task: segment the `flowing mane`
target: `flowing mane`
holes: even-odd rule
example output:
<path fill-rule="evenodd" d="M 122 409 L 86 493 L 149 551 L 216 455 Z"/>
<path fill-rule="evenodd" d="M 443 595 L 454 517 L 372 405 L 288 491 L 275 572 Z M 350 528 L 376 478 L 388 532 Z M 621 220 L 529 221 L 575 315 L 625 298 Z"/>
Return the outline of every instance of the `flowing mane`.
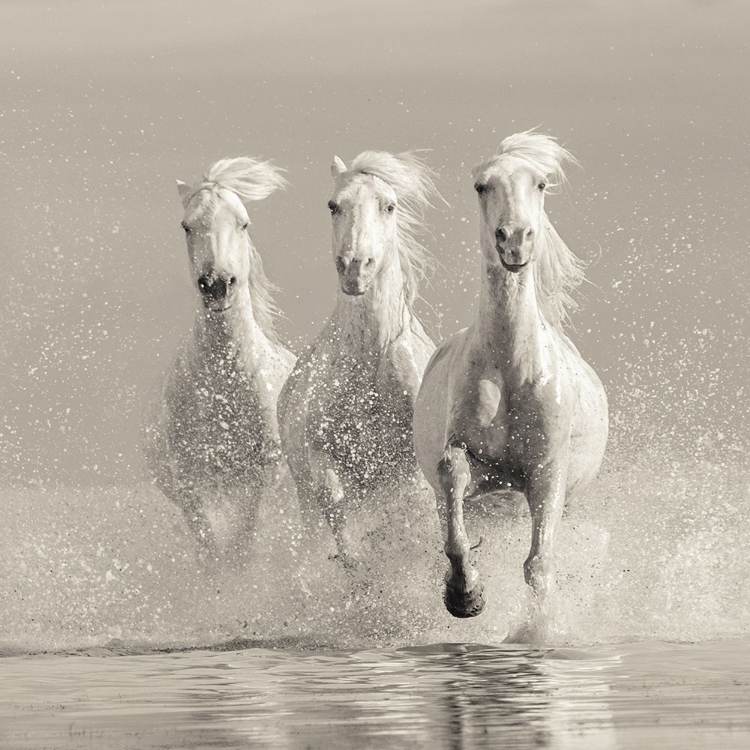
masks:
<path fill-rule="evenodd" d="M 568 248 L 551 223 L 545 211 L 544 217 L 547 225 L 547 232 L 541 236 L 542 251 L 534 267 L 534 277 L 540 305 L 545 318 L 552 325 L 561 327 L 568 321 L 568 311 L 579 309 L 572 293 L 583 282 L 585 264 Z M 565 161 L 578 166 L 577 160 L 570 152 L 558 144 L 554 137 L 531 130 L 511 135 L 502 141 L 499 152 L 477 168 L 477 172 L 507 155 L 523 159 L 548 179 L 548 192 L 567 184 L 567 179 L 562 166 Z"/>
<path fill-rule="evenodd" d="M 257 160 L 249 157 L 237 157 L 219 160 L 210 166 L 203 177 L 202 182 L 190 189 L 183 201 L 186 205 L 196 193 L 202 190 L 209 190 L 217 193 L 219 189 L 226 189 L 235 193 L 246 207 L 250 202 L 264 199 L 276 190 L 287 188 L 288 183 L 281 173 L 282 169 L 266 161 Z M 273 298 L 273 294 L 280 290 L 265 276 L 262 260 L 253 243 L 248 230 L 248 247 L 250 263 L 249 287 L 253 308 L 253 315 L 266 336 L 274 343 L 279 344 L 280 340 L 276 328 L 276 320 L 283 315 Z"/>
<path fill-rule="evenodd" d="M 254 201 L 262 200 L 276 190 L 283 189 L 288 186 L 288 181 L 281 175 L 282 169 L 268 162 L 246 157 L 238 157 L 219 160 L 210 166 L 203 178 L 203 183 L 198 189 L 215 185 L 228 189 L 237 194 L 244 204 Z"/>
<path fill-rule="evenodd" d="M 248 247 L 250 260 L 249 289 L 252 302 L 252 313 L 259 326 L 268 339 L 277 344 L 281 343 L 276 327 L 276 320 L 284 316 L 272 296 L 280 289 L 270 281 L 265 274 L 261 257 L 254 246 L 248 232 Z"/>
<path fill-rule="evenodd" d="M 432 199 L 442 199 L 434 183 L 434 171 L 413 151 L 395 154 L 379 151 L 368 150 L 361 153 L 355 158 L 349 172 L 375 176 L 390 185 L 397 195 L 399 208 L 396 213 L 397 231 L 397 248 L 404 276 L 407 303 L 411 305 L 418 296 L 419 284 L 425 276 L 426 266 L 431 256 L 418 237 L 427 231 L 425 220 L 426 209 L 432 206 Z"/>

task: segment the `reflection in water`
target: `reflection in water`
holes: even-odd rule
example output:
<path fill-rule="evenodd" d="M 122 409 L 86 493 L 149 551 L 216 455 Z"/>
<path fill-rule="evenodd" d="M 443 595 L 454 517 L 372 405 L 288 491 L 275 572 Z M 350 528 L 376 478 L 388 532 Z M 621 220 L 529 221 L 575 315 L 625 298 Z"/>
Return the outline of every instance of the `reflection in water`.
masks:
<path fill-rule="evenodd" d="M 436 750 L 475 750 L 481 748 L 570 748 L 651 747 L 688 749 L 702 747 L 741 748 L 750 742 L 748 676 L 750 641 L 690 645 L 641 644 L 560 650 L 454 645 L 362 652 L 298 652 L 257 648 L 231 652 L 190 652 L 102 658 L 104 649 L 83 656 L 9 657 L 0 661 L 0 748 L 140 748 L 273 748 L 277 750 L 316 750 L 320 748 L 428 748 Z"/>
<path fill-rule="evenodd" d="M 610 686 L 596 677 L 596 672 L 604 667 L 599 662 L 593 670 L 586 662 L 562 661 L 546 658 L 549 654 L 543 651 L 500 651 L 496 649 L 472 650 L 459 647 L 450 662 L 455 672 L 442 686 L 438 723 L 445 723 L 446 748 L 460 750 L 499 743 L 516 747 L 568 747 L 568 737 L 575 736 L 575 746 L 580 747 L 584 734 L 587 742 L 594 740 L 592 747 L 606 747 L 612 738 L 611 715 L 605 699 Z M 575 701 L 585 695 L 585 712 Z M 586 722 L 586 730 L 574 731 L 574 724 L 581 726 L 582 720 Z"/>
<path fill-rule="evenodd" d="M 3 737 L 13 748 L 36 747 L 35 743 L 60 741 L 61 724 L 71 727 L 70 747 L 83 736 L 98 737 L 102 747 L 124 733 L 138 736 L 139 747 L 272 747 L 276 748 L 425 747 L 455 750 L 488 747 L 567 747 L 569 736 L 593 742 L 592 748 L 610 745 L 613 721 L 605 699 L 610 687 L 597 674 L 608 666 L 607 660 L 587 661 L 551 658 L 552 652 L 448 645 L 424 649 L 346 654 L 288 654 L 264 650 L 237 652 L 227 659 L 225 654 L 192 654 L 114 659 L 57 658 L 53 660 L 5 660 L 27 686 L 27 696 L 10 695 L 10 732 Z M 30 685 L 30 672 L 45 675 L 43 684 Z M 76 690 L 65 684 L 65 675 L 76 674 Z M 158 705 L 151 702 L 154 695 L 161 696 Z"/>

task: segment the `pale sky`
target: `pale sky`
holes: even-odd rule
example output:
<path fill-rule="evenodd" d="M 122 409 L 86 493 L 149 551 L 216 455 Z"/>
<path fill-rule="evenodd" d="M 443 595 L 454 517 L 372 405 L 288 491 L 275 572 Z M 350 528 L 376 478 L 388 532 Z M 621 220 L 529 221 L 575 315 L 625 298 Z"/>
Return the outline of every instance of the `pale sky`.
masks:
<path fill-rule="evenodd" d="M 335 273 L 330 256 L 329 165 L 334 153 L 349 161 L 361 150 L 425 148 L 449 207 L 432 211 L 434 270 L 422 310 L 437 339 L 470 322 L 478 283 L 478 217 L 470 170 L 510 133 L 536 126 L 556 136 L 578 157 L 583 169 L 570 169 L 570 187 L 547 203 L 551 219 L 571 248 L 591 263 L 572 338 L 606 383 L 612 407 L 616 449 L 650 449 L 662 435 L 672 436 L 688 454 L 742 455 L 748 447 L 748 185 L 750 181 L 750 85 L 747 80 L 750 9 L 745 2 L 617 2 L 562 0 L 531 2 L 152 2 L 125 0 L 56 3 L 19 1 L 0 4 L 0 162 L 4 186 L 0 212 L 5 289 L 0 305 L 0 481 L 122 482 L 142 480 L 138 428 L 142 404 L 191 321 L 194 307 L 174 179 L 195 181 L 216 158 L 239 155 L 268 157 L 286 169 L 292 188 L 253 207 L 254 239 L 287 317 L 281 332 L 297 348 L 313 337 L 334 305 Z"/>

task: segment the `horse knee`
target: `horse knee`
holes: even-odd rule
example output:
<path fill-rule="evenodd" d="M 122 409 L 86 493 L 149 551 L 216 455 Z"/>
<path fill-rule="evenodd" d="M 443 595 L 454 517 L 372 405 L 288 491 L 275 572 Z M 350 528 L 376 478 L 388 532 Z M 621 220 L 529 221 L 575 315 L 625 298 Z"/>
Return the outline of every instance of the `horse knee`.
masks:
<path fill-rule="evenodd" d="M 456 446 L 449 446 L 446 450 L 442 458 L 437 467 L 437 474 L 444 489 L 452 489 L 455 484 L 460 480 L 464 480 L 468 483 L 470 476 L 470 470 L 464 450 Z"/>
<path fill-rule="evenodd" d="M 466 450 L 464 446 L 450 445 L 445 450 L 442 458 L 437 467 L 451 473 L 461 470 L 469 470 L 468 463 L 466 457 Z"/>

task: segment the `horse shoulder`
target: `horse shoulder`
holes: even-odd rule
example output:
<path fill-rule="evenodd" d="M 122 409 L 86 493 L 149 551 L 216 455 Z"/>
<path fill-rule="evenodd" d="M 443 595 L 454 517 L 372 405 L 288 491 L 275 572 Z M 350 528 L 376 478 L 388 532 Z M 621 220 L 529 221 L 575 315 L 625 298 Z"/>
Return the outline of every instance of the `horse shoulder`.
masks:
<path fill-rule="evenodd" d="M 561 356 L 574 378 L 577 385 L 577 391 L 593 392 L 600 393 L 606 403 L 606 397 L 602 383 L 598 375 L 591 365 L 585 360 L 572 340 L 564 332 L 559 332 L 557 337 L 560 347 Z"/>
<path fill-rule="evenodd" d="M 454 429 L 453 420 L 451 416 L 456 410 L 456 371 L 463 368 L 464 353 L 469 339 L 470 329 L 462 329 L 440 343 L 436 349 L 427 365 L 417 400 L 414 423 L 415 447 L 420 457 L 420 464 L 429 481 L 434 486 L 434 468 L 442 455 L 445 448 L 446 435 Z"/>
<path fill-rule="evenodd" d="M 459 352 L 466 339 L 469 329 L 465 328 L 456 332 L 440 343 L 435 350 L 428 362 L 424 372 L 423 381 L 432 376 L 439 371 L 444 363 L 453 362 L 457 353 Z"/>
<path fill-rule="evenodd" d="M 601 462 L 608 434 L 608 410 L 606 394 L 598 376 L 592 367 L 586 362 L 573 342 L 562 331 L 557 331 L 556 342 L 559 359 L 558 376 L 544 388 L 543 408 L 538 412 L 552 421 L 545 427 L 548 433 L 568 442 L 572 454 L 571 481 L 574 486 L 583 478 L 588 481 L 594 476 Z"/>
<path fill-rule="evenodd" d="M 280 344 L 276 344 L 272 350 L 272 355 L 277 364 L 277 366 L 283 373 L 285 378 L 288 377 L 295 366 L 297 361 L 297 356 L 290 349 Z"/>
<path fill-rule="evenodd" d="M 257 363 L 255 371 L 248 374 L 257 382 L 255 386 L 259 392 L 260 398 L 266 408 L 272 408 L 274 413 L 278 413 L 278 402 L 282 392 L 295 366 L 297 359 L 296 355 L 281 344 L 274 344 L 267 352 L 263 360 Z"/>
<path fill-rule="evenodd" d="M 292 419 L 292 415 L 298 410 L 305 397 L 307 383 L 309 383 L 314 352 L 314 345 L 310 345 L 296 359 L 281 389 L 278 400 L 278 412 L 280 421 L 288 422 Z"/>
<path fill-rule="evenodd" d="M 410 330 L 391 342 L 387 356 L 381 364 L 380 373 L 380 380 L 391 381 L 395 380 L 399 387 L 403 389 L 414 401 L 420 386 L 427 363 L 435 347 L 427 335 L 422 331 L 420 337 Z"/>
<path fill-rule="evenodd" d="M 317 393 L 319 387 L 327 381 L 327 371 L 331 354 L 329 342 L 324 331 L 300 354 L 282 388 L 278 402 L 278 417 L 282 443 L 290 461 L 304 460 L 306 437 L 311 412 L 319 400 Z"/>

